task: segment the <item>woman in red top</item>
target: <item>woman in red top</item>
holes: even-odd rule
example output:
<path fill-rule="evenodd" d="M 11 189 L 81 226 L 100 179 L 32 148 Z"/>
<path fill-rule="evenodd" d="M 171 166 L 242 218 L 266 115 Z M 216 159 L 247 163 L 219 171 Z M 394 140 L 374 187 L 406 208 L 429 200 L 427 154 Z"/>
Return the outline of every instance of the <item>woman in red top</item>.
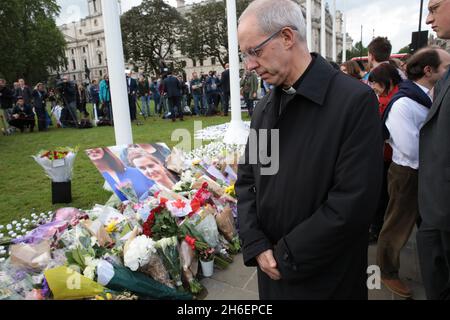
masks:
<path fill-rule="evenodd" d="M 380 118 L 381 118 L 392 97 L 398 92 L 398 86 L 402 80 L 402 79 L 396 68 L 388 63 L 383 63 L 370 72 L 369 83 L 377 95 L 379 100 L 379 108 Z M 385 142 L 384 153 L 384 170 L 382 191 L 377 211 L 372 222 L 370 230 L 370 243 L 376 243 L 379 234 L 382 228 L 384 220 L 384 216 L 389 200 L 387 181 L 387 173 L 392 160 L 392 148 Z"/>

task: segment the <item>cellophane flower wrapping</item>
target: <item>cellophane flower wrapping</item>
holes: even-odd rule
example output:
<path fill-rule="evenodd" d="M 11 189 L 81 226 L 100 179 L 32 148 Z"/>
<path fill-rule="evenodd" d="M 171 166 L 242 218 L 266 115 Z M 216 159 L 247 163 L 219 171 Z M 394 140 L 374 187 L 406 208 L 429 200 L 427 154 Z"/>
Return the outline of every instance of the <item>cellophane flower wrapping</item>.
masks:
<path fill-rule="evenodd" d="M 48 177 L 54 182 L 68 182 L 72 180 L 74 162 L 77 154 L 78 149 L 68 148 L 60 148 L 50 151 L 40 151 L 37 155 L 33 156 L 34 160 L 44 169 Z"/>
<path fill-rule="evenodd" d="M 164 238 L 156 242 L 155 246 L 162 259 L 164 264 L 176 286 L 176 287 L 180 288 L 182 287 L 181 272 L 180 258 L 178 248 L 178 241 L 176 236 L 169 238 Z"/>

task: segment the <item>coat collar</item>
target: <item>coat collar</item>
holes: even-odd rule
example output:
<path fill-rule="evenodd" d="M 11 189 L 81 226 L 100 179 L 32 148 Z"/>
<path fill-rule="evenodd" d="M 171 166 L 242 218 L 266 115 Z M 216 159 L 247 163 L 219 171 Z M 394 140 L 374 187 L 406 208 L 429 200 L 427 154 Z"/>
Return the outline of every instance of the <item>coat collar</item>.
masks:
<path fill-rule="evenodd" d="M 440 81 L 443 81 L 442 87 L 438 95 L 435 99 L 428 115 L 426 121 L 425 121 L 423 126 L 425 126 L 437 113 L 447 93 L 450 89 L 450 77 L 446 77 L 448 78 L 446 80 L 445 77 Z"/>
<path fill-rule="evenodd" d="M 300 84 L 296 89 L 296 95 L 300 95 L 310 100 L 319 106 L 323 106 L 329 87 L 334 76 L 338 73 L 323 57 L 316 53 L 311 53 L 313 58 L 312 65 L 310 65 L 310 69 L 305 75 Z M 272 90 L 268 99 L 268 101 L 264 108 L 275 101 L 276 90 Z"/>

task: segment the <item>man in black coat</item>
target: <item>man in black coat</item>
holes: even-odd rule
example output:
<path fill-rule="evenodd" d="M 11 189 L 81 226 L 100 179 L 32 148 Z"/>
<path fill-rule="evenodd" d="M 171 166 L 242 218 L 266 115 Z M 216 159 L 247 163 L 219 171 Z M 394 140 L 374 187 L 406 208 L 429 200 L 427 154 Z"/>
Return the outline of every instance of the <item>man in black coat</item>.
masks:
<path fill-rule="evenodd" d="M 31 106 L 25 103 L 24 98 L 18 95 L 16 105 L 13 109 L 11 118 L 9 122 L 10 125 L 19 129 L 23 134 L 25 128 L 29 128 L 31 133 L 34 131 L 35 123 L 35 115 Z"/>
<path fill-rule="evenodd" d="M 19 96 L 22 97 L 24 100 L 25 104 L 30 105 L 32 101 L 32 90 L 25 84 L 25 80 L 23 79 L 19 79 L 18 82 L 18 86 L 15 90 L 15 94 L 16 100 Z"/>
<path fill-rule="evenodd" d="M 223 105 L 223 110 L 224 116 L 228 116 L 229 105 L 230 97 L 230 81 L 229 64 L 225 64 L 225 69 L 222 73 L 221 76 L 221 82 L 220 82 L 222 90 L 223 96 L 223 101 L 222 99 Z"/>
<path fill-rule="evenodd" d="M 44 86 L 42 83 L 38 83 L 32 93 L 33 103 L 34 108 L 38 119 L 38 130 L 41 131 L 47 131 L 48 126 L 47 123 L 47 117 L 46 104 L 47 94 L 45 91 Z"/>
<path fill-rule="evenodd" d="M 133 78 L 131 77 L 131 73 L 127 73 L 126 76 L 127 89 L 128 93 L 128 98 L 130 114 L 131 121 L 133 121 L 137 120 L 136 100 L 136 96 L 138 89 L 138 85 L 137 81 Z"/>
<path fill-rule="evenodd" d="M 417 236 L 417 243 L 422 276 L 426 294 L 428 299 L 450 299 L 450 169 L 450 69 L 435 88 L 434 101 L 427 118 L 421 130 L 419 148 L 419 210 L 422 221 Z M 450 39 L 450 21 L 447 16 L 450 11 L 450 0 L 439 1 L 435 0 L 430 0 L 428 5 L 429 13 L 426 22 L 431 24 L 440 39 Z"/>
<path fill-rule="evenodd" d="M 176 122 L 177 113 L 181 121 L 183 121 L 183 111 L 181 108 L 182 86 L 181 82 L 177 78 L 173 76 L 171 72 L 169 72 L 168 75 L 164 81 L 164 91 L 167 95 L 172 122 Z"/>
<path fill-rule="evenodd" d="M 309 53 L 306 42 L 304 19 L 299 5 L 290 0 L 254 0 L 241 16 L 238 31 L 239 41 L 243 59 L 248 70 L 256 70 L 262 79 L 275 86 L 271 94 L 264 97 L 255 108 L 251 125 L 252 131 L 246 149 L 245 162 L 239 166 L 236 190 L 238 201 L 238 217 L 245 266 L 258 266 L 259 295 L 261 299 L 367 299 L 367 256 L 369 225 L 376 208 L 381 188 L 382 172 L 382 133 L 377 108 L 377 98 L 370 88 L 332 68 L 321 56 Z"/>

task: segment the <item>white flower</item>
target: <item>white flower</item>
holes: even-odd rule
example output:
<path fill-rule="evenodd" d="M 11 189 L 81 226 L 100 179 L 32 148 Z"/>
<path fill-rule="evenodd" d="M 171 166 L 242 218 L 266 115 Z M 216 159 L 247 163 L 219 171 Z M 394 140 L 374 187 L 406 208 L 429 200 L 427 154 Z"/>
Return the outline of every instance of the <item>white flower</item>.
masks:
<path fill-rule="evenodd" d="M 4 237 L 4 234 L 2 233 L 0 233 L 0 239 Z"/>
<path fill-rule="evenodd" d="M 18 235 L 16 239 L 19 240 L 23 238 L 22 234 L 21 236 L 20 234 L 19 237 Z"/>
<path fill-rule="evenodd" d="M 45 215 L 45 213 L 41 213 L 40 216 L 40 217 L 44 217 Z"/>
<path fill-rule="evenodd" d="M 22 222 L 26 222 L 24 221 L 27 219 L 23 218 L 21 220 Z"/>
<path fill-rule="evenodd" d="M 4 229 L 4 225 L 0 225 L 0 230 Z"/>
<path fill-rule="evenodd" d="M 0 258 L 0 263 L 4 262 L 5 260 L 5 258 Z"/>
<path fill-rule="evenodd" d="M 8 233 L 11 237 L 13 233 L 14 235 L 14 230 L 13 232 L 12 230 L 8 232 Z"/>
<path fill-rule="evenodd" d="M 26 222 L 22 225 L 25 227 L 29 226 L 28 225 L 28 223 Z"/>
<path fill-rule="evenodd" d="M 97 243 L 97 238 L 93 236 L 91 238 L 91 247 L 94 247 Z"/>
<path fill-rule="evenodd" d="M 90 280 L 94 280 L 95 276 L 95 267 L 89 266 L 87 266 L 83 272 L 83 275 L 87 278 L 92 279 Z"/>
<path fill-rule="evenodd" d="M 21 228 L 22 224 L 18 223 L 16 225 L 16 229 L 17 229 Z"/>
<path fill-rule="evenodd" d="M 152 254 L 156 253 L 155 244 L 153 240 L 149 238 L 144 235 L 135 238 L 130 244 L 124 256 L 124 263 L 127 267 L 133 271 L 139 270 L 138 268 L 146 265 L 150 260 Z"/>
<path fill-rule="evenodd" d="M 12 220 L 12 225 L 16 225 L 18 223 L 15 219 L 13 222 Z"/>
<path fill-rule="evenodd" d="M 12 238 L 16 238 L 17 237 L 17 233 L 13 232 L 11 235 Z"/>
<path fill-rule="evenodd" d="M 10 224 L 7 225 L 7 230 L 11 230 L 12 229 L 12 225 Z"/>
<path fill-rule="evenodd" d="M 22 229 L 21 232 L 22 233 L 24 234 L 28 231 L 26 229 Z"/>
<path fill-rule="evenodd" d="M 0 255 L 5 255 L 6 254 L 6 250 L 0 250 Z"/>

